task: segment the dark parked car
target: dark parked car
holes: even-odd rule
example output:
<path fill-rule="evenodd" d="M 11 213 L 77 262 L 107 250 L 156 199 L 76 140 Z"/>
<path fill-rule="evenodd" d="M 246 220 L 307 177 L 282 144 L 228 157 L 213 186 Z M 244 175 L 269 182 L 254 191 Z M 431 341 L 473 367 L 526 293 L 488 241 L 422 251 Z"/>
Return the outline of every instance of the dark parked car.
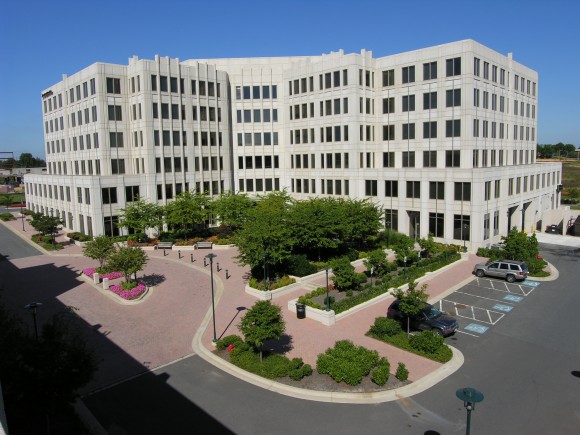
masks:
<path fill-rule="evenodd" d="M 425 303 L 423 310 L 417 315 L 410 318 L 410 327 L 417 330 L 430 330 L 442 336 L 448 336 L 454 334 L 458 328 L 458 323 L 456 319 L 445 314 L 431 305 L 432 304 Z M 399 300 L 395 300 L 389 307 L 387 313 L 387 317 L 400 321 L 405 330 L 406 326 L 406 317 L 401 312 L 399 306 Z"/>
<path fill-rule="evenodd" d="M 548 225 L 547 232 L 550 233 L 557 234 L 561 234 L 561 232 L 559 226 L 554 224 L 549 226 Z"/>

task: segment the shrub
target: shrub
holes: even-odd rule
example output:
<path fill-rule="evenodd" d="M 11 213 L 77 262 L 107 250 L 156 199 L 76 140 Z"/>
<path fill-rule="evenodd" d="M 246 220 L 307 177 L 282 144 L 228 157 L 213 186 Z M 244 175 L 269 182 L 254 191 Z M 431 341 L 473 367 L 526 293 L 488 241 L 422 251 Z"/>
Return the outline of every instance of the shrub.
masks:
<path fill-rule="evenodd" d="M 331 296 L 329 296 L 324 298 L 324 302 L 323 302 L 325 306 L 330 305 L 331 305 L 335 302 L 335 298 Z"/>
<path fill-rule="evenodd" d="M 442 346 L 444 342 L 444 338 L 432 331 L 426 330 L 428 331 L 423 331 L 411 337 L 409 341 L 410 346 L 417 350 L 428 353 L 434 353 Z"/>
<path fill-rule="evenodd" d="M 302 277 L 308 275 L 316 273 L 318 270 L 316 266 L 310 263 L 305 255 L 293 255 L 287 260 L 286 267 L 287 272 L 291 275 Z"/>
<path fill-rule="evenodd" d="M 346 292 L 346 296 L 348 297 L 352 297 L 353 295 L 353 290 L 347 290 Z"/>
<path fill-rule="evenodd" d="M 383 357 L 379 361 L 377 367 L 374 368 L 371 374 L 371 379 L 376 385 L 382 386 L 386 384 L 389 378 L 390 374 L 390 364 L 387 359 Z"/>
<path fill-rule="evenodd" d="M 399 361 L 398 366 L 395 375 L 396 378 L 401 381 L 406 381 L 408 378 L 409 372 L 404 363 L 400 362 Z"/>
<path fill-rule="evenodd" d="M 301 367 L 304 363 L 302 358 L 292 358 L 294 359 L 290 360 L 290 369 L 297 369 Z"/>
<path fill-rule="evenodd" d="M 398 321 L 384 317 L 379 317 L 375 319 L 374 325 L 370 329 L 369 333 L 374 336 L 381 339 L 384 337 L 391 337 L 403 331 L 400 324 Z"/>
<path fill-rule="evenodd" d="M 300 367 L 295 369 L 290 372 L 289 377 L 293 380 L 298 381 L 305 377 L 306 376 L 310 376 L 313 372 L 312 368 L 309 364 L 305 364 Z"/>
<path fill-rule="evenodd" d="M 122 282 L 121 285 L 122 289 L 125 290 L 130 290 L 136 287 L 137 287 L 138 283 L 133 281 L 131 282 Z"/>
<path fill-rule="evenodd" d="M 545 260 L 536 258 L 537 257 L 532 257 L 526 261 L 527 267 L 528 265 L 529 273 L 532 275 L 536 275 L 540 272 L 545 268 L 547 264 Z"/>
<path fill-rule="evenodd" d="M 286 357 L 282 355 L 278 354 L 272 354 L 267 357 L 263 359 L 262 366 L 263 376 L 272 379 L 287 376 L 291 369 L 291 361 Z"/>
<path fill-rule="evenodd" d="M 476 255 L 480 257 L 484 257 L 488 258 L 492 260 L 503 258 L 505 257 L 505 253 L 506 252 L 501 249 L 500 249 L 478 248 Z"/>
<path fill-rule="evenodd" d="M 0 218 L 1 220 L 6 222 L 7 221 L 12 221 L 17 219 L 11 214 L 12 213 L 7 212 L 3 213 L 0 213 Z"/>
<path fill-rule="evenodd" d="M 356 385 L 360 384 L 362 377 L 368 375 L 372 369 L 377 365 L 379 358 L 377 351 L 367 349 L 361 346 L 356 346 L 349 340 L 336 341 L 334 348 L 327 349 L 324 354 L 320 354 L 317 359 L 317 371 L 322 374 L 328 374 L 337 382 L 343 381 L 350 385 Z"/>
<path fill-rule="evenodd" d="M 239 336 L 234 334 L 232 334 L 221 339 L 216 342 L 216 348 L 219 350 L 223 350 L 232 345 L 233 345 L 235 349 L 236 347 L 243 343 L 243 339 Z"/>

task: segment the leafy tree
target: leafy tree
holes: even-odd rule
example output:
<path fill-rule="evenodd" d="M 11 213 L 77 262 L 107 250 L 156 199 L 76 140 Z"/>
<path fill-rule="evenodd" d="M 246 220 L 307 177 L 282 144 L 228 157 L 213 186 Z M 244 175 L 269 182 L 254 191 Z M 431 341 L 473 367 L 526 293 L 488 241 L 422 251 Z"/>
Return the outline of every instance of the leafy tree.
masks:
<path fill-rule="evenodd" d="M 262 361 L 262 349 L 263 343 L 267 340 L 274 339 L 276 340 L 281 338 L 285 331 L 285 324 L 281 312 L 281 307 L 277 305 L 273 305 L 270 301 L 258 301 L 253 306 L 242 318 L 238 327 L 240 331 L 244 334 L 245 340 L 250 345 L 259 350 L 260 354 L 260 361 Z"/>
<path fill-rule="evenodd" d="M 135 273 L 142 270 L 147 263 L 148 257 L 142 249 L 138 247 L 121 247 L 109 255 L 106 261 L 105 268 L 111 271 L 117 271 L 123 273 L 125 278 L 125 282 L 130 283 L 130 276 Z"/>
<path fill-rule="evenodd" d="M 32 216 L 33 220 L 30 222 L 33 227 L 44 235 L 50 235 L 54 242 L 55 235 L 64 224 L 64 222 L 58 217 L 46 216 L 41 213 L 33 213 Z"/>
<path fill-rule="evenodd" d="M 339 237 L 341 230 L 341 225 L 340 214 L 338 210 L 342 204 L 333 198 L 313 198 L 306 201 L 298 201 L 294 202 L 289 215 L 289 224 L 296 239 L 296 245 L 306 251 L 316 250 L 318 261 L 321 261 L 321 249 L 336 249 L 344 242 Z"/>
<path fill-rule="evenodd" d="M 334 283 L 337 289 L 342 290 L 346 290 L 358 287 L 366 278 L 363 274 L 356 273 L 354 266 L 352 266 L 348 257 L 340 257 L 342 258 L 335 259 L 330 262 L 330 265 L 332 269 Z"/>
<path fill-rule="evenodd" d="M 396 252 L 396 256 L 397 260 L 401 263 L 403 262 L 405 257 L 409 260 L 411 256 L 411 252 L 414 247 L 414 241 L 409 237 L 405 235 L 400 235 L 397 239 L 392 245 L 392 249 Z"/>
<path fill-rule="evenodd" d="M 367 240 L 371 236 L 375 236 L 382 227 L 382 208 L 378 206 L 368 199 L 363 200 L 339 199 L 341 206 L 338 210 L 340 214 L 337 217 L 341 223 L 341 229 L 339 237 L 345 240 L 355 243 L 361 243 Z"/>
<path fill-rule="evenodd" d="M 227 192 L 222 192 L 219 197 L 214 200 L 211 204 L 211 209 L 222 224 L 230 227 L 235 230 L 241 227 L 247 219 L 247 211 L 254 207 L 255 203 L 244 193 L 234 193 L 232 190 Z"/>
<path fill-rule="evenodd" d="M 377 249 L 370 252 L 367 257 L 363 261 L 363 263 L 369 272 L 373 269 L 374 274 L 381 276 L 384 274 L 385 268 L 387 261 L 387 256 L 385 252 L 381 249 Z"/>
<path fill-rule="evenodd" d="M 422 249 L 426 251 L 427 255 L 431 255 L 437 251 L 437 243 L 434 242 L 432 233 L 429 233 L 428 237 L 427 239 L 421 238 L 418 241 L 418 242 Z"/>
<path fill-rule="evenodd" d="M 538 252 L 539 245 L 535 235 L 535 233 L 528 237 L 525 231 L 519 231 L 514 227 L 508 234 L 507 236 L 502 236 L 500 244 L 505 252 L 505 254 L 508 259 L 520 261 L 525 261 L 536 256 Z"/>
<path fill-rule="evenodd" d="M 288 217 L 290 202 L 289 196 L 284 192 L 274 192 L 263 197 L 253 208 L 248 210 L 246 222 L 235 235 L 235 239 L 239 252 L 237 259 L 243 265 L 249 265 L 257 270 L 264 260 L 264 254 L 266 254 L 266 264 L 270 267 L 275 267 L 283 264 L 291 255 L 294 242 L 288 223 Z"/>
<path fill-rule="evenodd" d="M 208 219 L 209 213 L 210 198 L 207 193 L 193 192 L 183 192 L 178 195 L 174 201 L 165 206 L 166 221 L 169 226 L 178 228 L 192 233 L 196 226 L 204 225 Z"/>
<path fill-rule="evenodd" d="M 137 232 L 144 233 L 146 228 L 159 229 L 162 223 L 163 209 L 162 207 L 156 204 L 147 202 L 141 198 L 139 198 L 135 201 L 127 204 L 126 208 L 122 209 L 118 225 L 134 229 Z"/>
<path fill-rule="evenodd" d="M 407 334 L 410 335 L 410 318 L 418 314 L 423 309 L 428 298 L 428 294 L 426 292 L 427 284 L 425 284 L 418 290 L 416 289 L 417 283 L 413 281 L 408 283 L 408 289 L 405 291 L 399 288 L 392 293 L 399 301 L 399 307 L 401 312 L 407 319 Z"/>
<path fill-rule="evenodd" d="M 101 268 L 102 268 L 107 258 L 111 254 L 115 251 L 115 244 L 112 238 L 105 235 L 95 237 L 93 240 L 87 242 L 83 248 L 83 255 L 94 260 L 98 260 Z"/>

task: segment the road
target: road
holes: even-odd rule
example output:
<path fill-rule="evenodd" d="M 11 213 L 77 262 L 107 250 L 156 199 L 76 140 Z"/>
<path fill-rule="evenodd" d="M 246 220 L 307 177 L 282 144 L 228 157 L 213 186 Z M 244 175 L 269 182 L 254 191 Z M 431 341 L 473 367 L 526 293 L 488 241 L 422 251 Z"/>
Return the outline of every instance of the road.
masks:
<path fill-rule="evenodd" d="M 577 433 L 580 425 L 580 336 L 578 332 L 577 314 L 580 297 L 578 290 L 580 249 L 553 245 L 541 245 L 541 254 L 561 272 L 558 281 L 542 283 L 519 302 L 509 301 L 501 304 L 514 307 L 496 322 L 494 317 L 483 334 L 463 328 L 479 319 L 461 320 L 463 332 L 447 340 L 465 354 L 465 364 L 461 369 L 434 387 L 419 395 L 393 402 L 375 405 L 336 404 L 305 401 L 284 396 L 255 387 L 216 369 L 196 355 L 85 398 L 84 403 L 111 434 L 157 434 L 212 433 L 263 434 L 346 433 L 369 434 L 383 433 L 404 434 L 459 434 L 465 432 L 466 413 L 462 403 L 454 395 L 458 388 L 469 386 L 479 389 L 486 396 L 472 414 L 472 433 L 534 434 L 539 433 L 562 434 Z M 463 293 L 449 295 L 447 299 L 473 294 L 473 307 L 489 303 L 489 289 L 471 285 L 458 290 Z"/>
<path fill-rule="evenodd" d="M 8 229 L 1 225 L 0 226 L 0 261 L 14 259 L 23 258 L 36 255 L 41 255 L 41 252 L 32 246 L 24 242 L 17 236 Z M 3 212 L 0 208 L 0 213 Z M 2 278 L 1 277 L 0 282 L 1 284 Z"/>

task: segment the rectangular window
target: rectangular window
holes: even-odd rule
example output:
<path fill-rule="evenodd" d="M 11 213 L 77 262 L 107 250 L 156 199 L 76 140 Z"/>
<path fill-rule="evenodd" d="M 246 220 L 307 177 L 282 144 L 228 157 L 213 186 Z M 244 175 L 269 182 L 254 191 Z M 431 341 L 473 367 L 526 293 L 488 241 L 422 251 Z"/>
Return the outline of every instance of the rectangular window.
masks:
<path fill-rule="evenodd" d="M 454 182 L 454 201 L 471 201 L 471 182 Z"/>
<path fill-rule="evenodd" d="M 368 196 L 377 196 L 377 181 L 375 180 L 365 180 L 365 195 Z"/>
<path fill-rule="evenodd" d="M 398 181 L 396 180 L 385 180 L 385 197 L 398 197 Z"/>
<path fill-rule="evenodd" d="M 389 141 L 390 140 L 395 140 L 395 126 L 393 125 L 384 125 L 383 128 L 383 140 Z"/>
<path fill-rule="evenodd" d="M 125 174 L 125 164 L 124 159 L 111 159 L 111 173 L 114 174 Z"/>
<path fill-rule="evenodd" d="M 403 84 L 410 83 L 414 83 L 415 81 L 415 66 L 410 66 L 408 67 L 403 67 L 402 70 L 402 82 Z"/>
<path fill-rule="evenodd" d="M 444 213 L 429 213 L 429 233 L 433 234 L 434 237 L 444 237 Z"/>
<path fill-rule="evenodd" d="M 406 184 L 406 191 L 407 189 L 406 196 L 408 198 L 413 198 L 417 199 L 420 198 L 420 182 L 418 181 L 407 181 Z"/>
<path fill-rule="evenodd" d="M 461 133 L 461 121 L 459 120 L 447 120 L 446 123 L 446 137 L 460 137 Z"/>
<path fill-rule="evenodd" d="M 389 167 L 394 167 L 395 165 L 395 153 L 393 152 L 383 152 L 383 166 L 384 168 Z"/>
<path fill-rule="evenodd" d="M 423 94 L 423 108 L 424 110 L 435 109 L 437 108 L 437 92 L 428 92 Z"/>
<path fill-rule="evenodd" d="M 111 132 L 109 133 L 110 139 L 110 147 L 113 148 L 117 148 L 124 147 L 123 134 L 122 132 Z"/>
<path fill-rule="evenodd" d="M 405 140 L 410 140 L 415 139 L 415 125 L 414 123 L 410 123 L 408 124 L 403 124 L 402 127 L 402 139 Z"/>
<path fill-rule="evenodd" d="M 403 112 L 414 111 L 415 109 L 415 95 L 410 95 L 406 96 L 402 96 L 402 110 Z"/>
<path fill-rule="evenodd" d="M 122 121 L 122 107 L 120 106 L 112 105 L 108 105 L 108 120 L 111 121 Z M 87 123 L 88 121 L 88 117 L 86 116 L 84 117 L 87 119 Z"/>
<path fill-rule="evenodd" d="M 446 77 L 461 75 L 461 59 L 462 58 L 458 57 L 457 58 L 447 59 L 446 62 Z"/>
<path fill-rule="evenodd" d="M 395 101 L 394 97 L 389 97 L 391 98 L 384 98 L 383 101 L 383 114 L 386 114 L 395 113 Z"/>
<path fill-rule="evenodd" d="M 444 198 L 444 182 L 429 182 L 429 199 L 443 200 Z"/>
<path fill-rule="evenodd" d="M 384 87 L 389 86 L 393 86 L 394 84 L 394 71 L 392 68 L 391 70 L 387 70 L 382 72 L 382 86 Z"/>
<path fill-rule="evenodd" d="M 410 151 L 408 152 L 403 152 L 402 155 L 402 166 L 405 167 L 415 167 L 415 151 Z"/>
<path fill-rule="evenodd" d="M 111 78 L 107 77 L 106 80 L 107 93 L 116 94 L 121 94 L 120 81 L 120 79 L 116 78 Z"/>
<path fill-rule="evenodd" d="M 460 167 L 460 150 L 447 150 L 446 153 L 446 167 Z"/>
<path fill-rule="evenodd" d="M 117 188 L 115 187 L 111 187 L 107 188 L 102 188 L 102 203 L 105 204 L 116 204 L 117 202 Z M 67 196 L 69 196 L 69 192 L 67 189 Z M 70 197 L 69 200 L 70 202 Z"/>
<path fill-rule="evenodd" d="M 427 63 L 423 64 L 423 80 L 432 80 L 437 78 L 437 62 L 429 62 L 431 63 Z"/>
<path fill-rule="evenodd" d="M 453 89 L 451 90 L 447 90 L 446 93 L 446 107 L 452 107 L 461 106 L 461 89 Z"/>
<path fill-rule="evenodd" d="M 424 122 L 423 125 L 423 138 L 427 139 L 430 138 L 437 138 L 437 124 L 436 120 L 431 122 Z"/>

